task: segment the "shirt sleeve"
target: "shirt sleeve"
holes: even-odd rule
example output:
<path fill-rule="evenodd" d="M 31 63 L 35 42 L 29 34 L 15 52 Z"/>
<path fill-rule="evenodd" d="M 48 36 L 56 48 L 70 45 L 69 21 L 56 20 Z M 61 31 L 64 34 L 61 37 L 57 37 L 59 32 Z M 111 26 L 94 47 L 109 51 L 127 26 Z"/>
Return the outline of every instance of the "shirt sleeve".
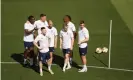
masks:
<path fill-rule="evenodd" d="M 29 29 L 28 24 L 24 24 L 24 29 Z"/>
<path fill-rule="evenodd" d="M 88 30 L 85 30 L 84 33 L 85 38 L 89 38 L 89 34 Z"/>
<path fill-rule="evenodd" d="M 45 23 L 46 27 L 48 27 L 48 22 L 46 20 Z"/>
<path fill-rule="evenodd" d="M 76 31 L 75 25 L 73 23 L 72 26 L 72 31 Z"/>
<path fill-rule="evenodd" d="M 74 38 L 74 36 L 72 32 L 70 32 L 70 37 L 73 38 Z"/>
<path fill-rule="evenodd" d="M 59 36 L 61 39 L 62 35 L 62 32 L 60 30 L 60 34 Z"/>
<path fill-rule="evenodd" d="M 34 41 L 37 43 L 40 39 L 39 34 L 35 39 Z"/>
<path fill-rule="evenodd" d="M 57 30 L 55 27 L 55 36 L 57 36 L 58 35 Z"/>
<path fill-rule="evenodd" d="M 37 28 L 37 22 L 36 20 L 34 24 L 35 28 Z"/>

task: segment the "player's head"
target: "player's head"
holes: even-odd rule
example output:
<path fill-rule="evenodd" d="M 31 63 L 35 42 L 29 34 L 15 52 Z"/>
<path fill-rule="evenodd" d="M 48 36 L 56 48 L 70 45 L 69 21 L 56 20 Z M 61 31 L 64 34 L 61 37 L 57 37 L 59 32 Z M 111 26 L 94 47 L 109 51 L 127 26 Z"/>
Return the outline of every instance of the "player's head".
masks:
<path fill-rule="evenodd" d="M 63 28 L 65 32 L 68 30 L 68 27 L 66 23 L 64 23 Z"/>
<path fill-rule="evenodd" d="M 46 14 L 40 14 L 40 18 L 43 22 L 46 21 Z"/>
<path fill-rule="evenodd" d="M 41 30 L 42 34 L 46 34 L 46 32 L 47 32 L 45 27 L 42 27 Z"/>
<path fill-rule="evenodd" d="M 65 15 L 65 17 L 63 19 L 64 22 L 67 23 L 70 21 L 71 21 L 71 19 L 70 15 Z"/>
<path fill-rule="evenodd" d="M 31 24 L 34 24 L 35 20 L 34 16 L 30 16 L 29 15 L 28 20 Z"/>
<path fill-rule="evenodd" d="M 85 26 L 85 24 L 83 20 L 81 20 L 80 23 L 80 28 L 86 27 Z"/>
<path fill-rule="evenodd" d="M 50 28 L 52 28 L 53 24 L 52 20 L 48 20 L 49 29 Z"/>

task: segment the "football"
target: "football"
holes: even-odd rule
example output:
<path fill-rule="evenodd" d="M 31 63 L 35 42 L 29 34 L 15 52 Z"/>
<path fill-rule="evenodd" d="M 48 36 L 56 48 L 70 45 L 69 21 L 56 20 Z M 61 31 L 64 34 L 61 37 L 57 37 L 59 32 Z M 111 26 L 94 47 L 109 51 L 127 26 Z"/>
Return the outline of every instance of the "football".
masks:
<path fill-rule="evenodd" d="M 98 47 L 100 48 L 96 48 L 96 53 L 100 54 L 101 52 L 102 54 L 102 48 Z"/>
<path fill-rule="evenodd" d="M 103 53 L 107 53 L 108 52 L 108 48 L 107 47 L 103 47 L 102 50 Z"/>

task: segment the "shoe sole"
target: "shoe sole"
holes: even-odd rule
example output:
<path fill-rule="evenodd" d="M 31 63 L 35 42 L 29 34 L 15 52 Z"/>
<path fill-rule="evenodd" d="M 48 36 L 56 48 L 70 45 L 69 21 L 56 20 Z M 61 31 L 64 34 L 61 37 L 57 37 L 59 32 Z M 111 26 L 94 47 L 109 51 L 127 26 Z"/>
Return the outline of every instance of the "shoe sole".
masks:
<path fill-rule="evenodd" d="M 71 67 L 67 68 L 66 69 L 66 70 L 71 69 Z"/>

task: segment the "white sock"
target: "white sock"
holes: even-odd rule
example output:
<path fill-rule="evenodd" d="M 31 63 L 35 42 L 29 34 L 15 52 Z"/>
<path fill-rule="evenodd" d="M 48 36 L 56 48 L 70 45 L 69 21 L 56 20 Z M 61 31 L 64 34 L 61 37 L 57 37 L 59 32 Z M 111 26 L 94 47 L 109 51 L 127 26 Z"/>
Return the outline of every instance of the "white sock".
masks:
<path fill-rule="evenodd" d="M 24 58 L 24 64 L 26 64 L 27 59 Z"/>
<path fill-rule="evenodd" d="M 33 58 L 30 58 L 30 65 L 33 65 Z"/>
<path fill-rule="evenodd" d="M 51 70 L 51 65 L 52 64 L 48 65 L 48 70 Z"/>
<path fill-rule="evenodd" d="M 85 65 L 83 65 L 83 68 L 87 68 L 87 66 Z"/>
<path fill-rule="evenodd" d="M 42 72 L 42 69 L 40 69 L 40 72 Z"/>
<path fill-rule="evenodd" d="M 72 61 L 72 57 L 70 57 L 70 61 Z"/>
<path fill-rule="evenodd" d="M 62 68 L 66 68 L 67 64 L 68 63 L 64 63 L 64 67 Z"/>
<path fill-rule="evenodd" d="M 70 67 L 71 67 L 69 60 L 67 64 L 69 68 Z"/>

